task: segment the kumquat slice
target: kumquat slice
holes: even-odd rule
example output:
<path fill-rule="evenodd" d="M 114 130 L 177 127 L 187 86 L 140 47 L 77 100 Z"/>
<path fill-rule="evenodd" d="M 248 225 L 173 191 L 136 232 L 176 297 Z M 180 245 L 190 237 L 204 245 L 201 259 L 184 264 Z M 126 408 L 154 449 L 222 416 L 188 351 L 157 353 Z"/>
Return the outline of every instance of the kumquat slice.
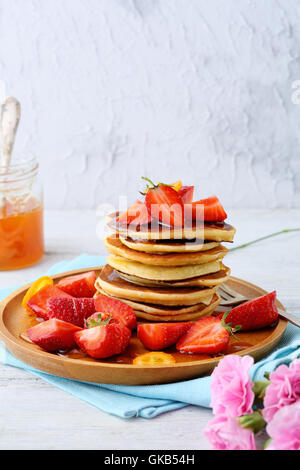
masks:
<path fill-rule="evenodd" d="M 169 354 L 162 352 L 153 351 L 153 352 L 146 353 L 139 356 L 134 359 L 133 362 L 134 365 L 151 366 L 161 366 L 168 365 L 176 363 L 175 359 L 174 358 L 171 354 Z"/>
<path fill-rule="evenodd" d="M 38 291 L 47 286 L 53 286 L 53 281 L 50 277 L 46 276 L 43 276 L 35 281 L 27 291 L 22 301 L 22 306 L 28 310 L 30 311 L 29 306 L 28 308 L 27 303 L 31 297 L 33 297 Z"/>

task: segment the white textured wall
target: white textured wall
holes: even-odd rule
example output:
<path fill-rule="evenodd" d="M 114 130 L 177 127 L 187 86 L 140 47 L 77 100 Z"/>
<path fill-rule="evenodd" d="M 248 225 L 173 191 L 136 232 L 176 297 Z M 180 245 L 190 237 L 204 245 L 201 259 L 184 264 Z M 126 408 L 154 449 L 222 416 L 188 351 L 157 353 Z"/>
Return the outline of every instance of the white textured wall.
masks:
<path fill-rule="evenodd" d="M 18 138 L 18 151 L 31 150 L 40 158 L 48 208 L 92 208 L 102 201 L 116 201 L 119 192 L 135 199 L 140 174 L 168 182 L 181 178 L 185 183 L 199 185 L 198 196 L 206 196 L 216 192 L 228 207 L 300 207 L 300 106 L 291 103 L 291 83 L 300 78 L 300 4 L 297 0 L 19 0 L 0 0 L 0 79 L 5 80 L 8 93 L 19 97 L 23 108 L 23 119 Z"/>

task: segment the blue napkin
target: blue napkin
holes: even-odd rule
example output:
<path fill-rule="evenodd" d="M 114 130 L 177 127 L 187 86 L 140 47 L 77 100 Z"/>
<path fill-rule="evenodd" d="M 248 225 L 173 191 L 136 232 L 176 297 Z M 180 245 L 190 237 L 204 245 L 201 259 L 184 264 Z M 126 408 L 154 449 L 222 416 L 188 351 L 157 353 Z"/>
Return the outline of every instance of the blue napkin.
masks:
<path fill-rule="evenodd" d="M 209 408 L 210 400 L 210 385 L 211 377 L 206 377 L 170 384 L 142 386 L 124 386 L 88 383 L 72 380 L 51 375 L 37 370 L 27 365 L 16 358 L 7 351 L 4 345 L 0 342 L 0 363 L 20 368 L 25 370 L 69 393 L 87 402 L 108 413 L 124 418 L 139 416 L 145 418 L 152 418 L 162 413 L 181 408 L 190 404 Z M 300 357 L 300 329 L 289 324 L 285 335 L 275 350 L 268 356 L 253 366 L 251 370 L 251 374 L 254 380 L 262 378 L 265 371 L 272 371 L 281 363 L 288 363 L 295 359 Z M 94 256 L 83 255 L 71 261 L 58 263 L 49 270 L 47 274 L 53 274 L 74 269 L 87 268 L 105 264 L 105 258 Z M 0 300 L 1 300 L 17 287 L 0 290 Z"/>

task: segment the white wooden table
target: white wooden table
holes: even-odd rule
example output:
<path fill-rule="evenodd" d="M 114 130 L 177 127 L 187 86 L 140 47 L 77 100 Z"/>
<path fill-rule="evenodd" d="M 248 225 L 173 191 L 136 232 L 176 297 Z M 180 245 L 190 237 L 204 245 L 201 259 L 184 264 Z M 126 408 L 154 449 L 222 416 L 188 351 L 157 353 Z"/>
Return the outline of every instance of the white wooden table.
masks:
<path fill-rule="evenodd" d="M 208 449 L 210 446 L 203 435 L 203 429 L 212 416 L 210 410 L 192 406 L 161 415 L 151 420 L 139 418 L 124 420 L 107 414 L 21 370 L 1 365 L 0 370 L 0 449 L 191 449 Z M 292 312 L 300 312 L 300 232 L 285 234 L 230 254 L 226 258 L 226 264 L 232 268 L 232 274 L 258 285 L 269 291 L 276 289 L 280 300 Z M 0 272 L 0 286 L 5 287 L 25 283 L 45 272 L 50 266 L 59 261 L 72 258 L 82 253 L 97 254 L 106 254 L 102 244 L 97 238 L 95 229 L 96 221 L 95 213 L 87 211 L 81 212 L 46 212 L 46 253 L 42 261 L 37 266 L 24 270 L 8 272 Z M 252 211 L 230 211 L 229 222 L 237 227 L 236 245 L 281 229 L 300 227 L 300 210 Z"/>

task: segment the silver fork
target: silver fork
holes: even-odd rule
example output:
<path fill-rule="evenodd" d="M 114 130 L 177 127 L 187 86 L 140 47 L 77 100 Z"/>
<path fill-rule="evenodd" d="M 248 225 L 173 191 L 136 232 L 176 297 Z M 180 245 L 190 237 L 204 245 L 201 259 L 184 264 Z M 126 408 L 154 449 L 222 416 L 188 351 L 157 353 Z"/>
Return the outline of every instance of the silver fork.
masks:
<path fill-rule="evenodd" d="M 221 299 L 220 306 L 234 306 L 252 299 L 250 299 L 231 288 L 226 285 L 222 284 L 217 291 L 220 295 Z M 279 315 L 283 318 L 287 320 L 291 323 L 300 328 L 300 317 L 297 317 L 281 309 L 278 309 Z"/>

